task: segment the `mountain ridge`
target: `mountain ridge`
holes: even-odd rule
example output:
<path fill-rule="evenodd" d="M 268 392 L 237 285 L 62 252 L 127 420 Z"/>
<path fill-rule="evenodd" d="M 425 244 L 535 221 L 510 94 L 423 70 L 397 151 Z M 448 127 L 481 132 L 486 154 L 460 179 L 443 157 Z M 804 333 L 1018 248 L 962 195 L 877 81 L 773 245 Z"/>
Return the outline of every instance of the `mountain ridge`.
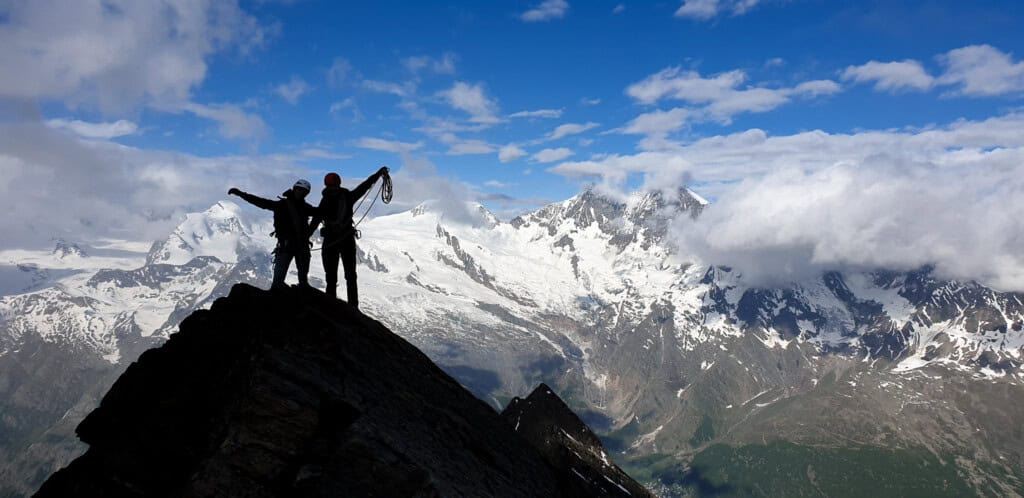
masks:
<path fill-rule="evenodd" d="M 608 462 L 595 469 L 576 461 L 571 469 L 546 460 L 501 417 L 467 391 L 410 344 L 352 308 L 315 291 L 296 289 L 270 292 L 239 284 L 210 308 L 193 313 L 162 347 L 146 351 L 121 377 L 76 430 L 90 450 L 46 481 L 36 497 L 79 495 L 102 496 L 518 496 L 631 496 L 625 486 L 649 496 L 640 486 Z M 586 441 L 586 451 L 604 453 L 597 438 Z M 553 424 L 574 416 L 562 405 Z M 574 476 L 581 473 L 600 478 L 587 482 Z"/>

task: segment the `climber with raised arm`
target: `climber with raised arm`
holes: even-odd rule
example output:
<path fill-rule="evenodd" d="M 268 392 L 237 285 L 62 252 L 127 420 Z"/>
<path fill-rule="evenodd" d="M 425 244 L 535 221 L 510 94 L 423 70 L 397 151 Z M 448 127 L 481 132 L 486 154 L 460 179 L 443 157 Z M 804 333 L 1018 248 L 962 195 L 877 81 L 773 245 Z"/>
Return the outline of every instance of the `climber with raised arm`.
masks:
<path fill-rule="evenodd" d="M 311 257 L 309 236 L 310 232 L 309 217 L 315 215 L 315 208 L 304 201 L 312 187 L 307 180 L 301 179 L 296 181 L 292 188 L 286 191 L 276 200 L 267 199 L 232 188 L 228 191 L 228 195 L 235 195 L 260 208 L 273 211 L 274 230 L 273 234 L 277 239 L 277 245 L 274 251 L 274 269 L 272 289 L 279 289 L 285 287 L 285 278 L 292 259 L 294 258 L 300 287 L 309 287 L 308 280 L 309 265 Z"/>
<path fill-rule="evenodd" d="M 351 190 L 342 187 L 341 177 L 335 172 L 328 173 L 324 179 L 325 186 L 322 192 L 322 197 L 310 225 L 310 236 L 315 231 L 318 224 L 323 223 L 321 233 L 323 240 L 321 256 L 326 276 L 326 293 L 333 298 L 337 296 L 338 270 L 339 257 L 343 266 L 349 304 L 358 308 L 358 293 L 356 271 L 356 240 L 358 233 L 353 221 L 354 206 L 373 186 L 382 176 L 387 178 L 389 168 L 383 167 Z"/>

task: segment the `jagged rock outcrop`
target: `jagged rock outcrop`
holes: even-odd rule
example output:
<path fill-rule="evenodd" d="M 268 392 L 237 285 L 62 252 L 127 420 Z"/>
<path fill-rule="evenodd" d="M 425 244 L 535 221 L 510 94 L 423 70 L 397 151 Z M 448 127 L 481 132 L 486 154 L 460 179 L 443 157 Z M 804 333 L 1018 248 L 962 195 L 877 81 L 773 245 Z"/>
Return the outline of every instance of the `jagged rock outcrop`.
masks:
<path fill-rule="evenodd" d="M 610 458 L 597 435 L 543 382 L 526 399 L 514 398 L 501 414 L 513 427 L 513 429 L 538 449 L 549 464 L 563 473 L 562 480 L 576 487 L 579 493 L 597 497 L 626 497 L 653 498 L 652 494 L 621 470 Z"/>
<path fill-rule="evenodd" d="M 412 345 L 352 308 L 317 291 L 291 289 L 270 293 L 240 283 L 208 310 L 194 312 L 164 346 L 145 352 L 113 386 L 96 409 L 78 426 L 77 433 L 90 450 L 47 480 L 36 496 L 152 497 L 156 496 L 263 497 L 282 496 L 479 497 L 626 496 L 604 494 L 610 478 L 625 489 L 643 489 L 622 474 L 604 474 L 606 467 L 590 468 L 592 460 L 572 461 L 573 468 L 557 468 L 564 460 L 551 460 L 549 447 L 535 448 L 498 414 L 459 385 Z M 557 410 L 525 411 L 526 426 L 564 433 L 585 442 L 586 448 L 567 447 L 571 451 L 589 452 L 598 441 L 577 419 Z M 572 424 L 564 429 L 555 427 L 568 419 Z M 558 417 L 540 422 L 550 412 Z"/>

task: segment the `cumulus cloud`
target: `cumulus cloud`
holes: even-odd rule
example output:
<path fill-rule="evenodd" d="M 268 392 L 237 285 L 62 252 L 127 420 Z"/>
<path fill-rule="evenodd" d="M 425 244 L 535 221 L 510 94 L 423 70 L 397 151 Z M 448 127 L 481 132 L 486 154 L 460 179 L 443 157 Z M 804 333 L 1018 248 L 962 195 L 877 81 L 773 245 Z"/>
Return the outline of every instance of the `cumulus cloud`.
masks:
<path fill-rule="evenodd" d="M 772 137 L 759 129 L 704 139 L 673 152 L 645 152 L 634 155 L 613 155 L 598 160 L 562 163 L 549 170 L 573 178 L 597 178 L 620 189 L 630 175 L 643 174 L 649 188 L 677 188 L 667 179 L 691 176 L 691 182 L 703 186 L 701 193 L 717 199 L 697 221 L 680 220 L 675 232 L 680 251 L 706 263 L 732 266 L 764 285 L 797 280 L 829 269 L 866 268 L 910 269 L 932 264 L 943 277 L 977 280 L 1004 290 L 1024 290 L 1024 179 L 1019 166 L 1024 163 L 1024 114 L 1013 114 L 983 121 L 960 121 L 943 127 L 908 131 L 868 131 L 851 134 L 830 134 L 819 131 Z"/>
<path fill-rule="evenodd" d="M 935 83 L 935 79 L 926 72 L 920 62 L 912 60 L 885 63 L 874 61 L 858 66 L 849 66 L 842 72 L 842 79 L 862 83 L 875 82 L 874 89 L 878 91 L 896 92 L 902 90 L 915 90 L 922 91 L 931 89 Z"/>
<path fill-rule="evenodd" d="M 187 103 L 180 108 L 197 116 L 215 121 L 219 124 L 219 133 L 223 136 L 231 139 L 258 140 L 264 138 L 268 133 L 268 128 L 262 119 L 257 115 L 245 112 L 241 107 L 231 104 L 214 104 L 206 105 L 195 103 Z"/>
<path fill-rule="evenodd" d="M 446 155 L 461 155 L 482 154 L 486 154 L 494 152 L 495 148 L 493 145 L 481 140 L 471 139 L 473 140 L 461 140 L 451 143 Z"/>
<path fill-rule="evenodd" d="M 621 133 L 647 135 L 639 144 L 640 149 L 650 151 L 679 149 L 680 145 L 667 138 L 669 134 L 684 129 L 688 124 L 711 121 L 728 125 L 737 114 L 768 112 L 797 98 L 813 98 L 830 95 L 840 92 L 841 88 L 836 82 L 829 80 L 814 80 L 802 82 L 792 87 L 773 88 L 753 87 L 741 87 L 748 78 L 743 70 L 729 71 L 706 78 L 694 71 L 684 71 L 676 66 L 663 70 L 627 87 L 626 93 L 641 104 L 654 104 L 664 99 L 679 100 L 690 105 L 686 107 L 676 107 L 670 110 L 658 110 L 639 115 L 624 127 L 613 131 Z"/>
<path fill-rule="evenodd" d="M 418 56 L 402 59 L 401 63 L 406 69 L 414 74 L 417 74 L 426 69 L 438 74 L 454 74 L 457 57 L 452 53 L 446 53 L 439 59 L 428 56 Z"/>
<path fill-rule="evenodd" d="M 572 123 L 560 125 L 547 136 L 548 140 L 555 140 L 570 135 L 582 133 L 599 126 L 599 123 L 593 122 L 589 122 L 584 124 L 578 124 Z"/>
<path fill-rule="evenodd" d="M 340 57 L 336 57 L 327 71 L 327 83 L 332 87 L 338 87 L 344 84 L 352 73 L 353 69 L 351 64 L 347 59 Z"/>
<path fill-rule="evenodd" d="M 943 69 L 943 73 L 936 77 L 929 75 L 919 61 L 909 60 L 885 63 L 874 61 L 858 66 L 849 66 L 841 74 L 842 79 L 862 83 L 875 82 L 875 90 L 894 92 L 905 90 L 925 91 L 939 86 L 956 87 L 945 94 L 950 96 L 987 97 L 1024 93 L 1024 62 L 1015 62 L 1012 55 L 988 45 L 973 45 L 952 50 L 936 57 Z"/>
<path fill-rule="evenodd" d="M 541 4 L 527 11 L 520 15 L 520 19 L 526 22 L 537 22 L 550 20 L 564 17 L 569 8 L 568 2 L 564 0 L 544 0 Z"/>
<path fill-rule="evenodd" d="M 708 20 L 718 16 L 721 12 L 730 12 L 734 15 L 741 15 L 745 14 L 755 7 L 761 0 L 684 0 L 683 5 L 676 10 L 674 15 L 677 17 L 682 17 L 700 20 Z"/>
<path fill-rule="evenodd" d="M 151 2 L 117 1 L 112 2 L 40 0 L 5 4 L 0 30 L 0 96 L 34 100 L 55 100 L 96 107 L 106 112 L 124 112 L 141 103 L 162 106 L 179 106 L 190 100 L 191 91 L 204 80 L 207 72 L 206 59 L 215 53 L 233 48 L 244 52 L 261 45 L 275 30 L 260 25 L 254 17 L 244 12 L 235 1 L 194 0 L 166 0 Z"/>
<path fill-rule="evenodd" d="M 538 110 L 517 112 L 509 115 L 510 118 L 559 118 L 562 114 L 562 109 L 542 109 Z"/>
<path fill-rule="evenodd" d="M 374 214 L 379 215 L 405 211 L 425 203 L 433 210 L 442 213 L 446 222 L 476 224 L 481 221 L 481 212 L 472 208 L 470 203 L 476 200 L 478 194 L 472 187 L 456 179 L 445 177 L 438 173 L 436 166 L 425 158 L 415 156 L 410 153 L 402 153 L 402 168 L 391 173 L 396 194 L 392 203 L 384 205 L 378 203 L 374 210 Z"/>
<path fill-rule="evenodd" d="M 57 119 L 51 119 L 46 121 L 46 125 L 51 128 L 68 130 L 83 138 L 93 138 L 108 139 L 135 134 L 139 131 L 136 123 L 126 120 L 119 120 L 115 122 L 89 123 L 79 120 Z"/>
<path fill-rule="evenodd" d="M 831 80 L 814 80 L 801 83 L 794 87 L 773 88 L 753 87 L 739 88 L 747 79 L 746 73 L 741 70 L 729 71 L 705 78 L 695 71 L 685 71 L 678 67 L 672 67 L 663 70 L 627 87 L 626 93 L 640 103 L 652 104 L 664 99 L 680 100 L 696 105 L 703 105 L 704 113 L 726 123 L 736 114 L 750 112 L 765 112 L 776 108 L 790 101 L 793 96 L 812 97 L 837 93 L 842 88 Z"/>
<path fill-rule="evenodd" d="M 440 96 L 454 108 L 465 112 L 471 115 L 471 121 L 479 123 L 494 123 L 499 121 L 496 115 L 498 107 L 496 102 L 486 96 L 483 86 L 479 84 L 472 85 L 464 82 L 456 82 L 451 89 L 440 92 Z"/>
<path fill-rule="evenodd" d="M 499 162 L 505 163 L 517 160 L 528 155 L 526 151 L 514 144 L 509 144 L 499 148 Z"/>
<path fill-rule="evenodd" d="M 410 83 L 401 84 L 372 80 L 363 80 L 361 84 L 363 88 L 372 92 L 392 94 L 403 98 L 411 96 L 415 93 L 415 86 Z"/>
<path fill-rule="evenodd" d="M 537 162 L 543 163 L 547 163 L 559 161 L 571 156 L 575 153 L 571 150 L 563 147 L 564 148 L 550 148 L 541 150 L 532 156 L 532 159 Z"/>
<path fill-rule="evenodd" d="M 720 7 L 719 0 L 685 0 L 682 6 L 677 9 L 674 15 L 677 17 L 684 17 L 702 20 L 710 19 L 717 16 Z"/>
<path fill-rule="evenodd" d="M 945 67 L 945 71 L 938 81 L 944 85 L 954 85 L 958 87 L 954 94 L 972 97 L 984 97 L 1018 93 L 1024 92 L 1024 62 L 1014 62 L 1012 56 L 988 45 L 973 45 L 949 51 L 938 59 Z"/>
<path fill-rule="evenodd" d="M 311 88 L 303 79 L 293 76 L 289 82 L 284 84 L 278 85 L 273 91 L 290 104 L 295 105 L 303 95 L 309 92 Z"/>
<path fill-rule="evenodd" d="M 674 108 L 668 111 L 663 111 L 659 110 L 643 114 L 635 118 L 619 131 L 625 134 L 635 134 L 664 136 L 669 133 L 677 131 L 683 128 L 694 115 L 694 111 L 684 108 Z"/>
<path fill-rule="evenodd" d="M 640 149 L 649 151 L 672 150 L 681 147 L 677 143 L 668 139 L 668 135 L 683 129 L 692 121 L 701 119 L 701 115 L 687 108 L 674 108 L 668 111 L 655 111 L 643 114 L 635 118 L 624 127 L 613 131 L 617 133 L 647 135 L 639 144 Z"/>
<path fill-rule="evenodd" d="M 387 140 L 378 138 L 364 137 L 356 141 L 355 146 L 367 149 L 399 153 L 407 153 L 416 150 L 423 146 L 423 142 L 410 143 L 406 142 Z"/>
<path fill-rule="evenodd" d="M 80 241 L 93 241 L 99 238 L 115 238 L 140 241 L 150 241 L 166 236 L 184 213 L 205 209 L 226 196 L 227 189 L 233 185 L 268 197 L 280 193 L 302 172 L 291 163 L 272 157 L 247 156 L 199 157 L 173 152 L 143 150 L 97 139 L 84 140 L 36 122 L 0 125 L 0 198 L 0 208 L 8 215 L 0 219 L 0 247 L 38 247 L 57 236 Z"/>

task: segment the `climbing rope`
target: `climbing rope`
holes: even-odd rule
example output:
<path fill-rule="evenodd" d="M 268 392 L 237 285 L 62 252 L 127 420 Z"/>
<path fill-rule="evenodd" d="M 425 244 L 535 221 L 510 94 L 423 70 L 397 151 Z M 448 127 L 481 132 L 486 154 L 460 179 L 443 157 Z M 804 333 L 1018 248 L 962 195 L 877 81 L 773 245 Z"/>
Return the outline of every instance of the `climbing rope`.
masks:
<path fill-rule="evenodd" d="M 389 204 L 393 198 L 393 186 L 391 178 L 386 168 L 382 178 L 382 182 L 377 191 L 373 196 L 370 204 L 359 219 L 353 226 L 354 235 L 356 239 L 362 238 L 358 227 L 368 214 L 379 196 L 385 204 Z M 366 198 L 364 195 L 356 205 L 352 212 L 358 212 Z M 323 246 L 316 248 L 310 250 L 315 251 L 321 250 Z"/>

